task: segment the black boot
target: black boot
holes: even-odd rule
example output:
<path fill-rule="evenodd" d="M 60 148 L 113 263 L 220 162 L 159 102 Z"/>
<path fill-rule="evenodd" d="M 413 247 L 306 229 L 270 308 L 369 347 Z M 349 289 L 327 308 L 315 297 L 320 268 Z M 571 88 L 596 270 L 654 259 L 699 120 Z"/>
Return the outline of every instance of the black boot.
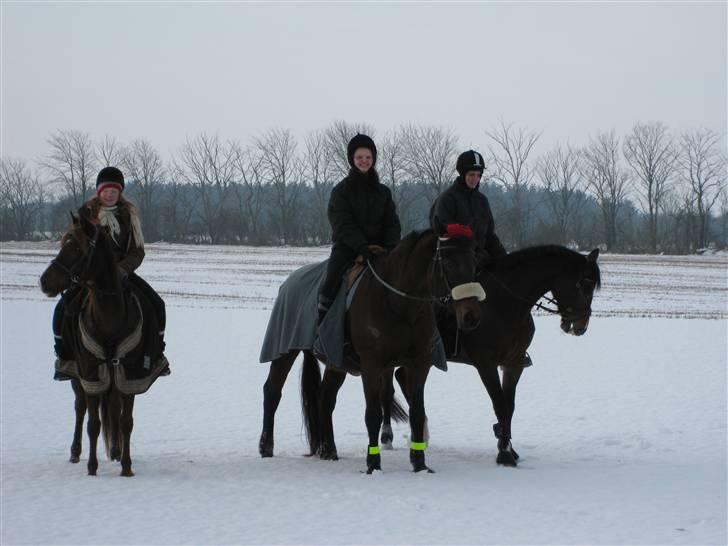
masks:
<path fill-rule="evenodd" d="M 317 325 L 321 324 L 325 316 L 329 310 L 332 303 L 333 303 L 331 299 L 326 296 L 322 294 L 319 294 L 318 303 L 318 314 Z"/>

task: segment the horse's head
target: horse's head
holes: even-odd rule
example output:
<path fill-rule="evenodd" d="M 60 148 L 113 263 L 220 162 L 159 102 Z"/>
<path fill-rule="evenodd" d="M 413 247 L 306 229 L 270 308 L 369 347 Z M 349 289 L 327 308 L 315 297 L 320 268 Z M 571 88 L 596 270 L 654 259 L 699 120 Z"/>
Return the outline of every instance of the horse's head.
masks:
<path fill-rule="evenodd" d="M 438 238 L 435 259 L 436 264 L 435 278 L 445 286 L 452 301 L 457 321 L 458 327 L 464 330 L 471 330 L 477 327 L 480 321 L 481 313 L 480 302 L 485 299 L 485 293 L 480 283 L 474 282 L 477 262 L 475 250 L 475 244 L 470 227 L 451 224 L 444 235 Z"/>
<path fill-rule="evenodd" d="M 587 330 L 591 313 L 591 305 L 594 292 L 601 285 L 600 271 L 597 261 L 599 250 L 595 249 L 586 257 L 578 268 L 566 275 L 560 276 L 554 284 L 551 291 L 558 305 L 558 310 L 561 317 L 561 327 L 564 332 L 579 336 L 584 334 Z"/>
<path fill-rule="evenodd" d="M 83 284 L 87 285 L 93 281 L 93 266 L 95 252 L 102 230 L 82 216 L 80 219 L 72 214 L 72 225 L 62 239 L 60 251 L 40 277 L 40 287 L 47 296 L 53 297 L 74 284 Z"/>

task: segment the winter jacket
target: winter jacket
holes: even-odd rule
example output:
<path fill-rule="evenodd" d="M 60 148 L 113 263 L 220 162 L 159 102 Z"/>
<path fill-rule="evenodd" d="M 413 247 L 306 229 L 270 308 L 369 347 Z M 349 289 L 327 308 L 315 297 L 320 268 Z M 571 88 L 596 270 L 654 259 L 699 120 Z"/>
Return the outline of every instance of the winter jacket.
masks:
<path fill-rule="evenodd" d="M 400 240 L 401 228 L 390 189 L 379 182 L 378 176 L 374 168 L 363 174 L 352 168 L 348 176 L 335 186 L 332 190 L 328 206 L 328 216 L 332 229 L 332 239 L 335 245 L 342 244 L 357 252 L 367 245 L 376 244 L 391 250 Z"/>
<path fill-rule="evenodd" d="M 430 213 L 430 221 L 433 228 L 437 233 L 443 233 L 448 224 L 464 224 L 470 226 L 473 231 L 476 244 L 480 249 L 487 251 L 490 256 L 504 256 L 506 252 L 494 230 L 494 220 L 487 197 L 478 190 L 479 185 L 474 189 L 468 188 L 463 178 L 459 176 L 450 187 L 441 194 L 432 206 Z"/>

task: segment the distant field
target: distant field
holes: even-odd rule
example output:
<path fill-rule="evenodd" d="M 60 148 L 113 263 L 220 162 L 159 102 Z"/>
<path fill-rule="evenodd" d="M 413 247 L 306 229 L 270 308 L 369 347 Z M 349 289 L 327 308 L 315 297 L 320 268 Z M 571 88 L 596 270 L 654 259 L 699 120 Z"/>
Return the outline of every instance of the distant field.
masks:
<path fill-rule="evenodd" d="M 324 259 L 328 256 L 329 248 L 213 246 L 150 244 L 147 248 L 147 256 L 139 272 L 157 289 L 172 307 L 195 307 L 271 309 L 279 286 L 291 271 L 305 264 Z M 595 299 L 593 309 L 595 316 L 615 316 L 728 319 L 728 256 L 666 256 L 605 254 L 600 257 L 603 282 L 602 290 Z M 0 252 L 2 299 L 28 299 L 39 300 L 44 298 L 37 286 L 38 277 L 58 249 L 55 243 L 13 243 L 3 243 Z"/>

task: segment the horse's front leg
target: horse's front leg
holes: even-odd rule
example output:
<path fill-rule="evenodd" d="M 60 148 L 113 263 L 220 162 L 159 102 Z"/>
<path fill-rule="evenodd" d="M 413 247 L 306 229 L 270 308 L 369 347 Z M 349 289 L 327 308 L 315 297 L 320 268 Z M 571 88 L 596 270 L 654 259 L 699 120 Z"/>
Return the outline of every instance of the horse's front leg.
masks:
<path fill-rule="evenodd" d="M 114 389 L 107 394 L 108 398 L 108 403 L 107 410 L 109 414 L 107 422 L 110 429 L 110 434 L 109 436 L 111 443 L 109 447 L 109 456 L 112 461 L 120 461 L 122 448 L 121 443 L 120 424 L 120 420 L 122 412 L 122 408 L 121 393 Z M 103 413 L 103 404 L 102 411 Z"/>
<path fill-rule="evenodd" d="M 365 419 L 368 434 L 367 467 L 366 474 L 371 474 L 376 470 L 381 470 L 381 458 L 378 438 L 382 421 L 381 390 L 381 370 L 377 368 L 377 363 L 370 361 L 365 362 L 362 358 L 362 380 L 366 404 Z"/>
<path fill-rule="evenodd" d="M 121 399 L 121 415 L 119 421 L 119 426 L 121 433 L 122 440 L 121 461 L 122 470 L 121 476 L 129 477 L 134 476 L 131 466 L 132 464 L 130 454 L 130 440 L 133 427 L 133 419 L 134 395 L 120 395 Z"/>
<path fill-rule="evenodd" d="M 93 476 L 97 474 L 98 465 L 97 454 L 97 444 L 99 435 L 101 428 L 101 421 L 99 415 L 99 396 L 91 395 L 86 396 L 88 414 L 87 431 L 89 438 L 89 457 L 87 465 L 88 475 Z"/>
<path fill-rule="evenodd" d="M 75 397 L 74 405 L 75 415 L 75 423 L 73 441 L 70 449 L 71 455 L 69 461 L 72 463 L 79 463 L 82 450 L 82 440 L 83 424 L 87 408 L 86 396 L 78 379 L 72 378 L 71 384 Z"/>
<path fill-rule="evenodd" d="M 518 365 L 510 367 L 504 367 L 502 386 L 504 397 L 506 415 L 498 425 L 494 425 L 494 431 L 498 440 L 499 455 L 498 453 L 497 463 L 509 466 L 516 466 L 519 456 L 517 452 L 513 449 L 511 440 L 512 436 L 511 424 L 515 409 L 515 404 L 516 388 L 523 370 L 522 366 Z"/>
<path fill-rule="evenodd" d="M 416 473 L 425 470 L 430 473 L 434 472 L 425 464 L 425 452 L 427 445 L 425 438 L 426 415 L 424 403 L 424 387 L 430 369 L 429 358 L 425 358 L 412 363 L 407 372 L 407 388 L 410 407 L 411 440 L 410 447 L 410 460 Z"/>
<path fill-rule="evenodd" d="M 498 422 L 492 426 L 497 440 L 498 455 L 496 460 L 497 464 L 508 466 L 516 466 L 516 458 L 512 452 L 510 442 L 510 420 L 507 401 L 501 383 L 497 366 L 483 359 L 474 356 L 475 366 L 484 385 L 490 397 L 495 414 Z"/>
<path fill-rule="evenodd" d="M 268 377 L 263 388 L 264 398 L 263 407 L 264 411 L 263 418 L 263 427 L 259 442 L 259 452 L 262 457 L 272 457 L 274 444 L 274 427 L 275 413 L 280 402 L 282 389 L 291 368 L 299 351 L 292 351 L 271 362 Z"/>
<path fill-rule="evenodd" d="M 321 459 L 328 460 L 338 460 L 337 449 L 335 443 L 332 417 L 335 407 L 338 393 L 346 378 L 346 373 L 331 370 L 327 368 L 324 373 L 321 387 L 321 391 L 319 405 L 319 417 L 321 429 L 321 439 L 319 449 L 319 455 Z"/>

